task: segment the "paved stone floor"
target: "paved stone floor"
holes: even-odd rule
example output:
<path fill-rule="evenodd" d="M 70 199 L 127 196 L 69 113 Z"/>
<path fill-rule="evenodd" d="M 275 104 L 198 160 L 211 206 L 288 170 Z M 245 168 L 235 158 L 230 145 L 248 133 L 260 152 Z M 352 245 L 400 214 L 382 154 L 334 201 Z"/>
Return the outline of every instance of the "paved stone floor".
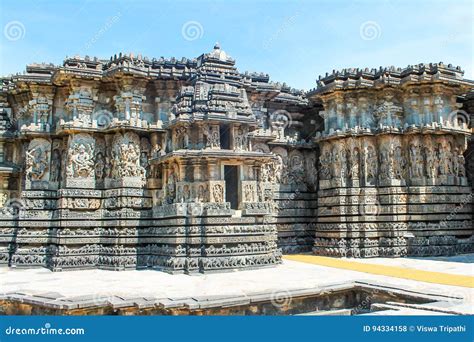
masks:
<path fill-rule="evenodd" d="M 466 266 L 454 265 L 446 267 L 446 261 L 436 261 L 427 263 L 420 259 L 416 260 L 408 259 L 398 261 L 394 259 L 381 258 L 371 261 L 360 262 L 359 260 L 355 260 L 334 258 L 310 255 L 288 255 L 285 259 L 313 264 L 321 266 L 325 266 L 361 272 L 378 275 L 383 275 L 392 277 L 446 285 L 474 288 L 474 277 L 472 276 L 472 264 L 467 264 L 471 266 L 470 271 L 466 276 Z M 446 269 L 450 273 L 441 272 L 437 271 Z"/>
<path fill-rule="evenodd" d="M 426 294 L 462 298 L 462 300 L 447 302 L 450 310 L 454 308 L 461 313 L 474 314 L 474 291 L 473 287 L 447 285 L 356 271 L 285 259 L 282 265 L 276 267 L 257 270 L 207 274 L 191 276 L 182 274 L 173 275 L 153 270 L 115 272 L 102 270 L 85 270 L 54 273 L 46 269 L 24 269 L 0 268 L 0 295 L 13 292 L 32 295 L 44 293 L 56 293 L 56 297 L 109 296 L 160 298 L 176 298 L 228 296 L 248 296 L 256 293 L 280 291 L 289 291 L 313 288 L 322 288 L 336 284 L 342 284 L 356 281 Z M 461 256 L 432 258 L 406 258 L 392 259 L 378 258 L 361 260 L 337 259 L 346 262 L 354 262 L 361 265 L 393 266 L 398 269 L 403 267 L 408 271 L 416 270 L 443 273 L 445 277 L 461 275 L 473 278 L 474 254 Z M 419 314 L 417 308 L 407 308 L 405 313 Z"/>

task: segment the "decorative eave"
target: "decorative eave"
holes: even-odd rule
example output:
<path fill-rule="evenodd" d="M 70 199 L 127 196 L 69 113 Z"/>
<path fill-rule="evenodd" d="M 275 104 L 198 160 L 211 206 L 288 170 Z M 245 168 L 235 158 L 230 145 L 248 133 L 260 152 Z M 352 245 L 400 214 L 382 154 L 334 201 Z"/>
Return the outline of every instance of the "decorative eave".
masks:
<path fill-rule="evenodd" d="M 469 130 L 453 127 L 441 126 L 437 124 L 436 125 L 414 126 L 415 125 L 405 127 L 400 129 L 391 127 L 387 127 L 374 129 L 368 129 L 360 128 L 359 130 L 351 129 L 344 131 L 339 130 L 329 134 L 322 134 L 320 132 L 313 138 L 313 142 L 317 143 L 321 141 L 334 140 L 345 138 L 367 136 L 396 135 L 424 134 L 433 135 L 441 135 L 452 134 L 457 136 L 462 135 L 468 138 L 471 134 Z"/>
<path fill-rule="evenodd" d="M 463 78 L 464 73 L 460 67 L 455 67 L 441 63 L 433 63 L 429 64 L 421 64 L 404 68 L 396 68 L 392 67 L 388 68 L 372 69 L 344 69 L 341 71 L 335 71 L 330 75 L 328 74 L 324 77 L 319 77 L 317 84 L 317 88 L 313 89 L 308 92 L 308 97 L 312 99 L 316 99 L 325 94 L 339 90 L 346 90 L 394 87 L 404 87 L 412 85 L 425 84 L 433 84 L 440 83 L 459 87 L 464 91 L 474 86 L 474 81 L 468 80 Z"/>

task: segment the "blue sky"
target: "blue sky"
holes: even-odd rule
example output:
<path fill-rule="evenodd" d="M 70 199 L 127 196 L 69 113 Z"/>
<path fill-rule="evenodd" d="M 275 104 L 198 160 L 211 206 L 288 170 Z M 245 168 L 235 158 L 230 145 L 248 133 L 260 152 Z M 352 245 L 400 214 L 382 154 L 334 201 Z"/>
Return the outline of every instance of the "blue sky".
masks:
<path fill-rule="evenodd" d="M 1 0 L 0 76 L 23 71 L 27 63 L 36 62 L 62 63 L 64 57 L 78 54 L 108 58 L 118 52 L 131 52 L 150 57 L 194 57 L 211 50 L 215 42 L 219 41 L 223 49 L 237 60 L 237 66 L 240 71 L 255 71 L 268 73 L 274 81 L 285 82 L 294 87 L 305 89 L 313 88 L 317 77 L 333 70 L 348 67 L 404 66 L 424 62 L 444 62 L 462 66 L 466 72 L 465 77 L 474 79 L 473 56 L 473 1 L 396 1 L 392 0 L 348 1 L 147 1 L 115 1 L 85 0 L 70 1 L 36 0 Z"/>

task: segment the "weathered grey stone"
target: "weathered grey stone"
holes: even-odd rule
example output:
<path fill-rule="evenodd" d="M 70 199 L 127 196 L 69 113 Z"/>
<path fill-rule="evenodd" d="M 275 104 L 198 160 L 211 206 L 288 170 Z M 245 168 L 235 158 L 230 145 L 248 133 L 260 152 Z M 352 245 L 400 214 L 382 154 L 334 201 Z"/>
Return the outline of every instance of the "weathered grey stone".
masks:
<path fill-rule="evenodd" d="M 108 61 L 76 57 L 66 59 L 62 66 L 28 65 L 26 73 L 2 79 L 0 94 L 0 227 L 0 264 L 22 267 L 47 267 L 55 271 L 95 268 L 118 270 L 150 268 L 175 273 L 210 272 L 273 266 L 281 262 L 281 253 L 314 252 L 321 255 L 350 257 L 447 255 L 473 251 L 472 196 L 473 163 L 472 142 L 468 145 L 473 104 L 472 82 L 464 79 L 460 69 L 442 63 L 375 70 L 347 69 L 319 79 L 318 88 L 308 93 L 270 82 L 267 74 L 239 73 L 233 60 L 217 44 L 212 51 L 192 60 L 152 60 L 119 54 Z"/>

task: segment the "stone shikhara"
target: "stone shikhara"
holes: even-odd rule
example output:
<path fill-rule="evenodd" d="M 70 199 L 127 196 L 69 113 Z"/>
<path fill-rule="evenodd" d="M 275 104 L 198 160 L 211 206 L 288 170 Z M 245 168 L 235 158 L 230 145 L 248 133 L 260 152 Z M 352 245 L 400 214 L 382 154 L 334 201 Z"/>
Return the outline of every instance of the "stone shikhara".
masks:
<path fill-rule="evenodd" d="M 105 269 L 154 268 L 172 272 L 199 272 L 278 265 L 282 253 L 313 252 L 322 255 L 362 257 L 378 256 L 441 255 L 473 251 L 471 168 L 473 155 L 466 152 L 471 131 L 467 113 L 472 113 L 472 82 L 464 79 L 462 70 L 443 63 L 376 70 L 349 69 L 320 78 L 316 89 L 306 93 L 270 81 L 266 74 L 238 73 L 233 60 L 217 44 L 212 51 L 193 60 L 152 59 L 119 54 L 108 60 L 75 57 L 66 59 L 63 66 L 29 64 L 26 73 L 2 79 L 0 98 L 0 167 L 1 171 L 0 262 L 12 266 L 43 266 L 58 270 L 96 267 Z"/>

